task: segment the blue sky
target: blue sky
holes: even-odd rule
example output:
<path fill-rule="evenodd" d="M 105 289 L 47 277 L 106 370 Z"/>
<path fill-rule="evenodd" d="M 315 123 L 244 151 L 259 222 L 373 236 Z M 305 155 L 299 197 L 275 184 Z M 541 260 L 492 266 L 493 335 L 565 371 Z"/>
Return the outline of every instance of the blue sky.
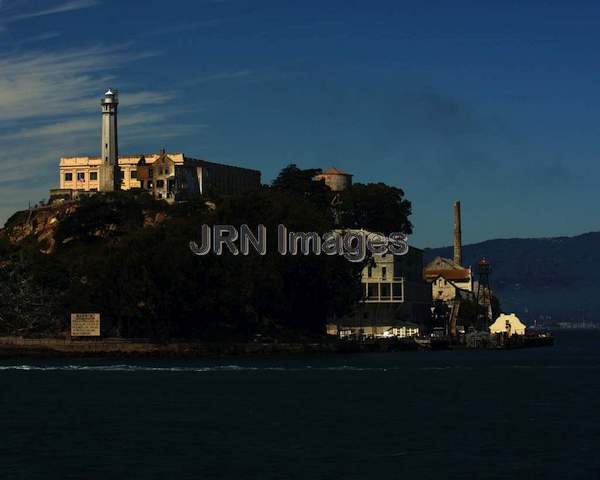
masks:
<path fill-rule="evenodd" d="M 48 189 L 56 186 L 59 155 L 98 154 L 100 129 L 99 98 L 108 85 L 121 90 L 120 149 L 122 153 L 153 152 L 162 147 L 198 158 L 261 169 L 264 181 L 269 183 L 283 166 L 293 162 L 304 168 L 336 166 L 354 173 L 356 182 L 382 181 L 403 188 L 413 204 L 415 232 L 411 242 L 419 246 L 439 246 L 451 243 L 452 201 L 460 199 L 463 205 L 463 237 L 466 244 L 492 238 L 574 235 L 600 229 L 598 213 L 600 77 L 598 56 L 600 3 L 591 1 L 327 1 L 200 0 L 196 1 L 36 0 L 0 0 L 0 220 L 48 195 Z"/>

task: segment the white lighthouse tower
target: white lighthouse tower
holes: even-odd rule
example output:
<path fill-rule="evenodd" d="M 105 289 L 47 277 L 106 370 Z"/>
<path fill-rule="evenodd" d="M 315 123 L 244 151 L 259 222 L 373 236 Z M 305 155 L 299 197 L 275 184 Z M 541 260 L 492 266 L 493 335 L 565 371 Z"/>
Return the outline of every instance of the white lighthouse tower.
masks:
<path fill-rule="evenodd" d="M 118 135 L 117 120 L 118 98 L 118 91 L 110 88 L 104 95 L 101 100 L 102 122 L 102 139 L 101 152 L 102 152 L 99 183 L 99 191 L 114 191 L 120 189 L 121 175 L 118 163 Z"/>

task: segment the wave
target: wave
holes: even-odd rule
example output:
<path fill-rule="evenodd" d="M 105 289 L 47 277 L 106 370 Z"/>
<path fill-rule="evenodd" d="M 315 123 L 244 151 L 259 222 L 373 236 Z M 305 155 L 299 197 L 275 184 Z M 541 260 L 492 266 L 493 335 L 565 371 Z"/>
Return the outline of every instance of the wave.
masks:
<path fill-rule="evenodd" d="M 27 365 L 0 365 L 0 372 L 5 371 L 75 371 L 124 372 L 180 372 L 184 373 L 223 372 L 233 372 L 274 371 L 291 372 L 314 371 L 352 371 L 383 372 L 395 370 L 404 370 L 411 367 L 364 367 L 347 365 L 319 367 L 308 366 L 294 367 L 262 366 L 227 365 L 191 367 L 179 366 L 166 367 L 160 366 L 155 367 L 151 366 L 122 364 L 116 365 Z"/>
<path fill-rule="evenodd" d="M 316 367 L 308 365 L 297 367 L 263 366 L 231 365 L 203 366 L 154 366 L 125 364 L 103 365 L 35 365 L 22 364 L 20 365 L 0 365 L 0 372 L 15 371 L 100 372 L 149 372 L 182 373 L 231 372 L 303 372 L 318 371 L 361 372 L 388 372 L 418 370 L 425 371 L 471 370 L 478 368 L 470 365 L 438 366 L 420 366 L 416 367 L 411 365 L 379 367 L 345 365 Z M 599 369 L 600 365 L 529 365 L 510 364 L 506 365 L 489 365 L 484 369 Z"/>

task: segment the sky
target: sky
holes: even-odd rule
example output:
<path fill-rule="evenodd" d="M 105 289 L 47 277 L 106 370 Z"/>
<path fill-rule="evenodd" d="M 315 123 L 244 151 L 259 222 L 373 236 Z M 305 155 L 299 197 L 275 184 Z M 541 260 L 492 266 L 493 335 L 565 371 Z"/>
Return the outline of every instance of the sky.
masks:
<path fill-rule="evenodd" d="M 339 168 L 354 174 L 354 182 L 383 182 L 402 188 L 413 205 L 411 244 L 421 247 L 448 246 L 452 240 L 452 202 L 462 201 L 464 244 L 496 238 L 570 236 L 600 229 L 598 184 L 600 179 L 600 64 L 598 60 L 600 1 L 499 1 L 305 0 L 301 2 L 265 0 L 143 0 L 0 0 L 0 225 L 14 212 L 48 197 L 48 189 L 58 187 L 58 157 L 100 154 L 100 96 L 109 87 L 120 89 L 119 136 L 121 154 L 156 152 L 161 148 L 212 161 L 259 169 L 266 184 L 291 162 L 302 168 Z"/>

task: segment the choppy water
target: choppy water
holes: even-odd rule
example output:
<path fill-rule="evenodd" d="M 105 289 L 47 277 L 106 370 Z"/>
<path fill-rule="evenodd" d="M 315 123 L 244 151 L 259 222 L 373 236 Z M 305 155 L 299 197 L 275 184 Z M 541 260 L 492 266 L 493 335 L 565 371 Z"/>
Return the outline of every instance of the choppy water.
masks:
<path fill-rule="evenodd" d="M 600 479 L 600 333 L 568 332 L 558 335 L 556 347 L 513 351 L 451 352 L 405 352 L 386 354 L 290 356 L 214 361 L 6 360 L 0 361 L 0 479 L 93 478 L 279 478 L 286 479 L 455 478 Z"/>

